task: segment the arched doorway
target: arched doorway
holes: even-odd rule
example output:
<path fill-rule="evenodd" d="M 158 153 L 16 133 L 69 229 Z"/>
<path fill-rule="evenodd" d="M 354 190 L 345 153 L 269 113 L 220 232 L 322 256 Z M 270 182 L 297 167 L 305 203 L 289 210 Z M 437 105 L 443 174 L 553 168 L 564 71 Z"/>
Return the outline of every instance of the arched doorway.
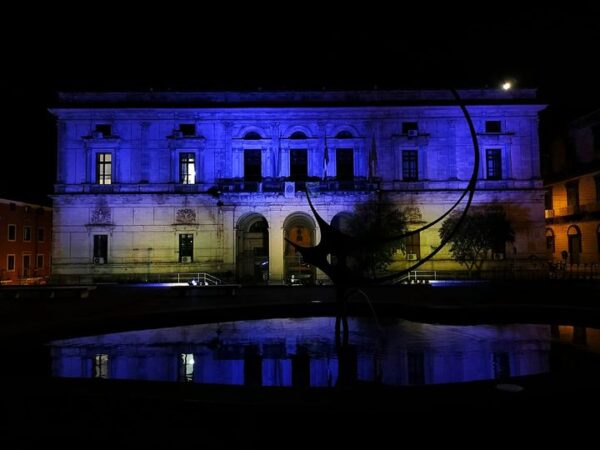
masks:
<path fill-rule="evenodd" d="M 284 282 L 294 284 L 314 284 L 316 277 L 316 269 L 312 266 L 305 264 L 300 253 L 295 250 L 293 246 L 286 242 L 284 244 Z M 315 223 L 309 216 L 303 213 L 294 213 L 287 218 L 284 223 L 284 237 L 298 245 L 304 247 L 310 247 L 315 245 Z"/>
<path fill-rule="evenodd" d="M 269 237 L 268 224 L 266 220 L 262 215 L 256 213 L 252 213 L 244 216 L 239 219 L 237 227 L 237 255 L 236 264 L 238 280 L 246 284 L 261 284 L 268 282 L 269 270 Z"/>
<path fill-rule="evenodd" d="M 573 264 L 579 264 L 580 260 L 581 248 L 581 234 L 580 230 L 577 226 L 573 225 L 569 227 L 567 232 L 568 238 L 569 263 Z"/>

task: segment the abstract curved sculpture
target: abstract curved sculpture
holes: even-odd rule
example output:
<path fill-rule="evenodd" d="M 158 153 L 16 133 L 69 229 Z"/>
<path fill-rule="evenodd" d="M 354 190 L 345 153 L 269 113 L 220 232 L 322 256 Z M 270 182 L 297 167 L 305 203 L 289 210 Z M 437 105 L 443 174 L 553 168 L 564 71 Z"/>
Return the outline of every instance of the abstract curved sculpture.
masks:
<path fill-rule="evenodd" d="M 381 243 L 399 240 L 421 232 L 435 225 L 446 218 L 468 196 L 465 206 L 455 226 L 445 239 L 430 253 L 422 259 L 403 270 L 382 277 L 368 278 L 361 273 L 349 267 L 347 260 L 350 253 L 368 252 L 370 244 L 360 237 L 350 236 L 333 227 L 324 220 L 315 209 L 308 192 L 306 192 L 309 205 L 316 220 L 321 233 L 321 241 L 314 247 L 302 247 L 286 238 L 287 242 L 291 245 L 302 255 L 304 262 L 313 265 L 325 273 L 337 287 L 346 288 L 372 284 L 377 284 L 396 279 L 417 268 L 432 258 L 449 242 L 464 220 L 472 202 L 475 191 L 480 161 L 480 151 L 474 126 L 471 117 L 456 90 L 450 89 L 463 113 L 469 128 L 474 150 L 474 166 L 468 185 L 455 203 L 441 216 L 421 228 L 398 235 L 381 239 Z"/>

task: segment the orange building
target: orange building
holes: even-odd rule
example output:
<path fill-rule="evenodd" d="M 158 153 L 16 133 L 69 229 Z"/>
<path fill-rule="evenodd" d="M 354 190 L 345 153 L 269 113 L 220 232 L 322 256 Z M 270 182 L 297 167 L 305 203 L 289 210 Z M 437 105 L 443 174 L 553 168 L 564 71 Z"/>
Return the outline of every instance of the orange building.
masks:
<path fill-rule="evenodd" d="M 546 245 L 550 260 L 561 263 L 577 271 L 591 274 L 595 276 L 599 274 L 600 254 L 600 109 L 572 123 L 569 130 L 569 143 L 564 154 L 570 156 L 570 161 L 566 158 L 560 166 L 565 168 L 545 183 L 546 191 L 545 211 L 546 221 Z"/>
<path fill-rule="evenodd" d="M 0 199 L 0 284 L 30 284 L 45 283 L 50 273 L 50 265 L 52 226 L 52 209 L 48 207 L 4 199 Z"/>

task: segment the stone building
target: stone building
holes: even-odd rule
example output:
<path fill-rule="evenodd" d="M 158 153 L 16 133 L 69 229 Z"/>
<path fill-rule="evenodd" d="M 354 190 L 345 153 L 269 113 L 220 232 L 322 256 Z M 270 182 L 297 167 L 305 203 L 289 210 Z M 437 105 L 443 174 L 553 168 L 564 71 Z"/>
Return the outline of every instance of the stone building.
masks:
<path fill-rule="evenodd" d="M 51 110 L 58 120 L 58 165 L 54 199 L 55 206 L 53 272 L 63 282 L 121 277 L 141 279 L 180 272 L 230 273 L 239 280 L 281 282 L 293 277 L 312 282 L 325 276 L 306 266 L 284 240 L 284 236 L 306 246 L 317 243 L 320 235 L 307 203 L 305 189 L 309 189 L 320 214 L 328 221 L 342 220 L 357 204 L 376 201 L 388 203 L 409 213 L 413 230 L 438 217 L 453 204 L 467 185 L 473 166 L 473 149 L 468 127 L 449 91 L 380 91 L 320 92 L 70 93 L 61 94 L 59 105 Z M 481 148 L 481 162 L 475 204 L 502 203 L 517 235 L 514 248 L 506 249 L 511 258 L 544 257 L 543 189 L 539 173 L 538 114 L 541 109 L 533 90 L 467 90 L 459 91 L 473 118 Z M 426 256 L 439 242 L 437 227 L 415 236 L 398 256 L 397 267 L 405 267 Z M 423 268 L 439 270 L 459 268 L 444 250 Z"/>

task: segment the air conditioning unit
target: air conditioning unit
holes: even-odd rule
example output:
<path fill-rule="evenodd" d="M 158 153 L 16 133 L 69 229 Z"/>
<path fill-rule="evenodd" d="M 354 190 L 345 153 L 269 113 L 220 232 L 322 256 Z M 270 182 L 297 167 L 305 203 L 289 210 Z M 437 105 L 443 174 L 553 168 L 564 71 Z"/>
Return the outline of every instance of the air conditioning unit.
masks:
<path fill-rule="evenodd" d="M 102 139 L 104 135 L 103 135 L 102 131 L 98 131 L 96 130 L 97 131 L 92 131 L 92 138 L 95 139 Z"/>
<path fill-rule="evenodd" d="M 94 264 L 103 264 L 105 263 L 105 259 L 102 257 L 94 257 L 93 260 Z"/>
<path fill-rule="evenodd" d="M 185 263 L 191 263 L 192 261 L 192 257 L 190 256 L 183 256 L 180 258 L 180 262 Z"/>
<path fill-rule="evenodd" d="M 174 130 L 173 131 L 173 137 L 176 138 L 182 138 L 183 136 L 183 132 L 181 130 L 177 129 L 176 129 Z"/>
<path fill-rule="evenodd" d="M 407 135 L 410 137 L 417 137 L 418 135 L 418 130 L 414 129 L 410 129 L 412 130 L 407 130 Z"/>
<path fill-rule="evenodd" d="M 407 259 L 408 260 L 417 260 L 417 254 L 413 253 L 409 253 L 406 255 Z"/>
<path fill-rule="evenodd" d="M 287 198 L 291 198 L 295 197 L 296 188 L 295 183 L 296 182 L 285 182 L 284 187 L 284 196 Z"/>

